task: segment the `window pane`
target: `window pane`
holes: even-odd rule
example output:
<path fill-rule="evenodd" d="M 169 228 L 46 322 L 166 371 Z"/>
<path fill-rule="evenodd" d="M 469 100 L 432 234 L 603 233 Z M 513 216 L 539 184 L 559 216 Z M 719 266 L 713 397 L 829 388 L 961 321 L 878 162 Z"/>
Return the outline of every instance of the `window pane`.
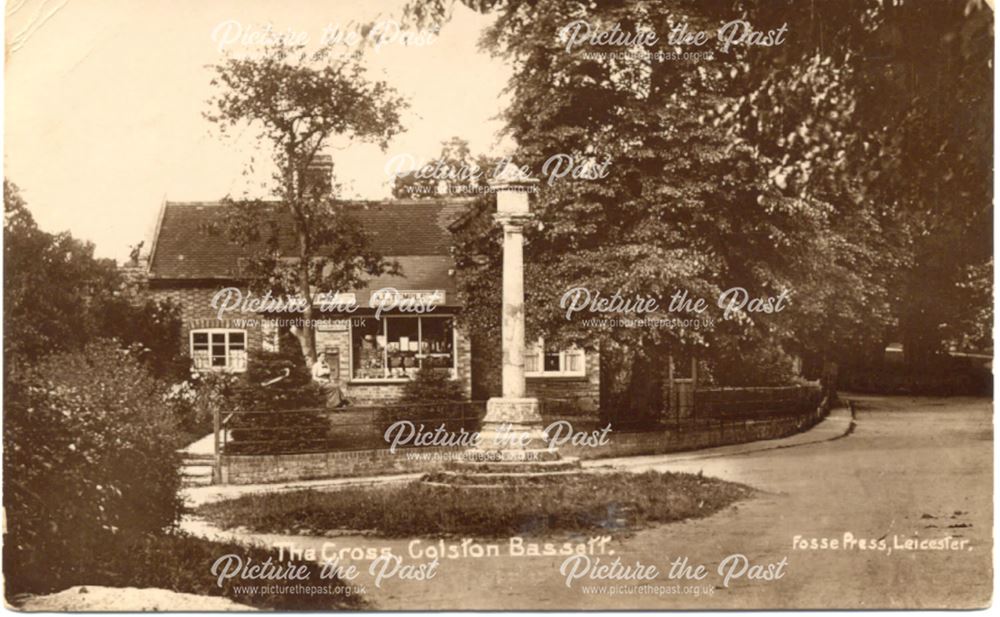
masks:
<path fill-rule="evenodd" d="M 229 358 L 229 368 L 239 371 L 242 371 L 246 369 L 246 352 L 243 350 L 231 350 Z"/>
<path fill-rule="evenodd" d="M 418 369 L 419 335 L 418 317 L 400 317 L 398 318 L 387 318 L 386 322 L 388 331 L 387 344 L 388 377 L 397 378 L 414 377 Z"/>
<path fill-rule="evenodd" d="M 546 350 L 544 357 L 544 371 L 548 372 L 552 371 L 557 372 L 561 370 L 560 365 L 560 353 Z"/>
<path fill-rule="evenodd" d="M 353 379 L 380 379 L 386 376 L 384 359 L 385 347 L 385 340 L 382 332 L 383 322 L 372 319 L 365 319 L 362 325 L 352 326 Z"/>
<path fill-rule="evenodd" d="M 525 357 L 525 372 L 541 372 L 540 356 L 541 357 L 539 345 L 533 341 L 526 344 Z"/>
<path fill-rule="evenodd" d="M 450 369 L 454 366 L 453 333 L 453 319 L 449 317 L 423 317 L 421 324 L 421 330 L 422 338 L 420 346 L 420 351 L 422 366 L 429 368 Z"/>
<path fill-rule="evenodd" d="M 565 355 L 565 370 L 569 372 L 583 372 L 584 368 L 584 351 L 576 349 L 576 350 L 567 351 Z"/>
<path fill-rule="evenodd" d="M 192 358 L 196 369 L 206 369 L 210 367 L 210 358 L 207 349 L 203 350 L 195 350 Z"/>
<path fill-rule="evenodd" d="M 242 332 L 231 332 L 229 335 L 229 341 L 230 349 L 241 349 L 245 348 L 245 334 Z"/>
<path fill-rule="evenodd" d="M 193 339 L 193 343 L 196 349 L 207 349 L 208 341 L 208 334 L 205 332 L 196 332 L 192 334 Z"/>

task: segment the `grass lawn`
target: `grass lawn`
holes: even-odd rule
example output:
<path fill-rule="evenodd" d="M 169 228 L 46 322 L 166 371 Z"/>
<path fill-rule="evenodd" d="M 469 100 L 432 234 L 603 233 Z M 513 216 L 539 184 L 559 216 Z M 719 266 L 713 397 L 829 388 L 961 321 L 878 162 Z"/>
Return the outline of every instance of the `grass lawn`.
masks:
<path fill-rule="evenodd" d="M 380 487 L 354 487 L 330 491 L 307 490 L 251 495 L 201 506 L 197 513 L 224 528 L 244 527 L 254 532 L 317 535 L 333 530 L 370 531 L 381 537 L 446 536 L 506 537 L 514 535 L 537 536 L 558 532 L 627 532 L 650 525 L 708 516 L 753 493 L 753 488 L 692 474 L 646 472 L 642 474 L 621 473 L 584 475 L 548 479 L 530 486 L 477 489 L 432 486 L 420 482 Z"/>

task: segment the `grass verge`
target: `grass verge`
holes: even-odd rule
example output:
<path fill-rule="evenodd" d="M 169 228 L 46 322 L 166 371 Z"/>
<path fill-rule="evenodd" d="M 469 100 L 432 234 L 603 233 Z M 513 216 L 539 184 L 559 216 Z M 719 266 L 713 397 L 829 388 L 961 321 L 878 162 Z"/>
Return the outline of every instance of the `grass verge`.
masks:
<path fill-rule="evenodd" d="M 219 596 L 260 609 L 293 610 L 358 610 L 366 607 L 362 597 L 349 595 L 349 589 L 337 578 L 320 579 L 318 564 L 305 561 L 293 563 L 305 565 L 309 573 L 308 581 L 291 581 L 280 579 L 263 581 L 235 578 L 225 579 L 221 588 L 210 569 L 220 557 L 235 554 L 245 563 L 259 564 L 271 558 L 273 564 L 282 565 L 289 562 L 278 561 L 278 551 L 232 543 L 211 541 L 177 532 L 153 535 L 138 535 L 104 543 L 86 564 L 63 562 L 46 564 L 45 569 L 12 571 L 14 564 L 5 564 L 7 601 L 16 603 L 16 595 L 25 593 L 46 594 L 78 585 L 93 586 L 155 588 L 208 596 Z M 329 593 L 299 593 L 290 587 L 301 584 L 329 588 Z M 246 588 L 265 585 L 276 587 L 267 593 L 252 593 Z"/>
<path fill-rule="evenodd" d="M 475 489 L 433 486 L 418 482 L 400 486 L 354 487 L 331 491 L 307 490 L 251 495 L 201 506 L 197 513 L 225 529 L 244 527 L 254 532 L 313 535 L 339 530 L 370 532 L 383 537 L 412 537 L 473 536 L 478 537 L 537 536 L 559 532 L 627 532 L 654 524 L 704 517 L 750 495 L 754 490 L 746 486 L 691 474 L 649 472 L 641 474 L 624 473 L 596 474 L 556 478 L 528 486 L 502 486 L 486 489 Z"/>

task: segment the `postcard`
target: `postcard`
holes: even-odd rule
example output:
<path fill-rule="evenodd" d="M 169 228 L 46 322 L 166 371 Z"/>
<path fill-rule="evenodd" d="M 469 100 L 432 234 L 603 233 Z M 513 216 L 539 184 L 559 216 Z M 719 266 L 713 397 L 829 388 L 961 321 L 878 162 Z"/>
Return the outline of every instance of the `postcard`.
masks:
<path fill-rule="evenodd" d="M 573 611 L 983 609 L 993 600 L 993 204 L 994 4 L 992 0 L 721 1 L 385 0 L 61 2 L 14 0 L 6 6 L 4 92 L 3 579 L 6 607 L 25 612 L 189 611 Z"/>

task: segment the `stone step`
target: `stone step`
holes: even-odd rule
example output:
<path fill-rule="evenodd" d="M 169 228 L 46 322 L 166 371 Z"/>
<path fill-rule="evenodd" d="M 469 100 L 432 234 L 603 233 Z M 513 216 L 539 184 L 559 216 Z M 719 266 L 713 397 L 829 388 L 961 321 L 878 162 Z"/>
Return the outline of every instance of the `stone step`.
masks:
<path fill-rule="evenodd" d="M 515 474 L 536 475 L 578 471 L 581 467 L 579 458 L 562 458 L 557 460 L 544 460 L 538 461 L 534 460 L 490 461 L 452 461 L 446 465 L 446 471 L 479 475 L 484 474 Z"/>
<path fill-rule="evenodd" d="M 532 448 L 528 449 L 471 449 L 463 452 L 463 461 L 474 462 L 552 462 L 565 460 L 557 450 L 551 450 L 547 448 Z"/>
<path fill-rule="evenodd" d="M 208 486 L 212 485 L 212 476 L 186 476 L 182 478 L 181 487 L 193 487 Z"/>
<path fill-rule="evenodd" d="M 204 467 L 210 468 L 214 467 L 214 461 L 208 461 L 198 460 L 196 461 L 184 461 L 180 464 L 182 469 L 189 467 L 199 468 Z"/>
<path fill-rule="evenodd" d="M 183 461 L 214 461 L 214 454 L 210 453 L 195 453 L 183 451 L 180 451 Z"/>
<path fill-rule="evenodd" d="M 199 477 L 206 476 L 211 477 L 213 470 L 213 465 L 184 465 L 181 469 L 182 476 L 193 477 Z"/>
<path fill-rule="evenodd" d="M 422 479 L 424 483 L 433 486 L 462 489 L 533 488 L 540 488 L 560 480 L 578 477 L 592 472 L 580 468 L 541 473 L 533 472 L 520 472 L 500 473 L 496 472 L 484 473 L 451 472 L 447 471 L 429 474 Z"/>

